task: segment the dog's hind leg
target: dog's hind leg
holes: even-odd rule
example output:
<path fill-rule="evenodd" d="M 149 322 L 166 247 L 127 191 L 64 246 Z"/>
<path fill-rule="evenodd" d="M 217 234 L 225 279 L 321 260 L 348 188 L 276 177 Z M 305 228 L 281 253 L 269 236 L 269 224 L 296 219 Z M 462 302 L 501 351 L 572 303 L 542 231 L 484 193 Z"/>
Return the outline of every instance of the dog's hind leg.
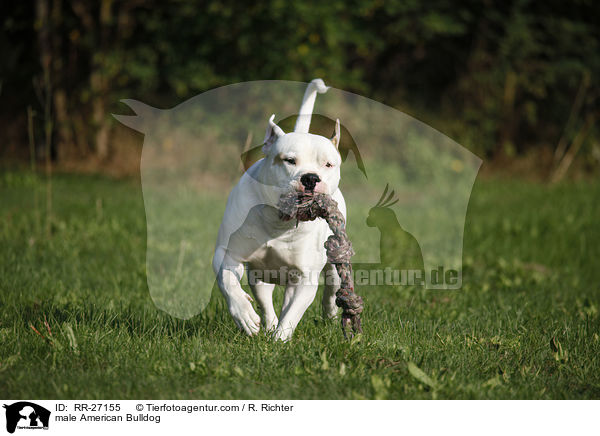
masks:
<path fill-rule="evenodd" d="M 336 304 L 336 293 L 340 286 L 341 282 L 335 266 L 327 262 L 323 271 L 325 285 L 322 300 L 323 318 L 330 319 L 335 318 L 338 314 L 338 308 Z"/>
<path fill-rule="evenodd" d="M 296 285 L 289 284 L 286 288 L 284 296 L 284 300 L 279 323 L 275 331 L 274 337 L 278 340 L 286 341 L 290 340 L 297 325 L 307 309 L 314 300 L 317 292 L 318 283 L 313 284 L 308 281 L 308 283 L 300 283 Z"/>
<path fill-rule="evenodd" d="M 278 319 L 274 309 L 272 296 L 275 284 L 267 283 L 257 279 L 254 283 L 249 284 L 262 312 L 262 321 L 263 325 L 267 331 L 272 331 L 277 327 Z M 252 276 L 251 271 L 248 276 Z"/>

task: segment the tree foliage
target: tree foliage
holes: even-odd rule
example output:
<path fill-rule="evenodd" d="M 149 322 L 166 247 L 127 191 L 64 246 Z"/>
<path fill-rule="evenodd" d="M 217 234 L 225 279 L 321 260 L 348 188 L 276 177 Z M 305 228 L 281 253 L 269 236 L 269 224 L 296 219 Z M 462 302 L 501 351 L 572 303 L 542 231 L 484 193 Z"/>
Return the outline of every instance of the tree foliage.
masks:
<path fill-rule="evenodd" d="M 51 98 L 56 158 L 97 154 L 110 158 L 111 113 L 120 98 L 133 96 L 160 106 L 171 106 L 208 89 L 235 82 L 261 79 L 308 80 L 320 76 L 333 86 L 366 95 L 415 114 L 480 153 L 490 156 L 522 154 L 541 146 L 553 151 L 556 165 L 567 154 L 578 135 L 588 155 L 593 155 L 598 139 L 600 56 L 600 5 L 587 0 L 535 2 L 531 0 L 506 1 L 440 0 L 421 2 L 416 0 L 301 2 L 278 0 L 254 2 L 191 0 L 97 0 L 37 0 L 33 3 L 5 2 L 2 7 L 0 45 L 3 55 L 0 71 L 3 122 L 22 127 L 28 105 L 41 112 L 44 99 Z M 41 91 L 43 28 L 49 29 L 48 44 L 51 58 L 49 95 Z M 40 18 L 39 9 L 47 7 L 46 23 Z M 17 146 L 26 149 L 26 139 Z"/>

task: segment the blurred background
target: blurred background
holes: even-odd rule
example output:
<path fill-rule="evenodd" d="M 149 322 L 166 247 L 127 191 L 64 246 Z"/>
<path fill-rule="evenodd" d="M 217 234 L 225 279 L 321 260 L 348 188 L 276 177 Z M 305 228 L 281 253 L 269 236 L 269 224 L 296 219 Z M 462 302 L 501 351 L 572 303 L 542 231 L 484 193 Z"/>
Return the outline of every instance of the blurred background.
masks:
<path fill-rule="evenodd" d="M 600 399 L 600 181 L 600 26 L 600 1 L 405 0 L 293 2 L 284 1 L 28 0 L 0 2 L 0 394 L 10 398 L 421 398 Z M 228 192 L 261 141 L 271 112 L 288 132 L 307 82 L 318 76 L 335 89 L 317 98 L 316 111 L 328 136 L 336 116 L 342 121 L 342 156 L 347 145 L 341 185 L 349 207 L 348 233 L 358 254 L 352 259 L 356 269 L 401 268 L 415 259 L 427 266 L 429 252 L 459 262 L 463 279 L 460 292 L 429 290 L 414 286 L 376 285 L 357 289 L 365 301 L 363 340 L 346 345 L 338 326 L 323 321 L 317 301 L 308 309 L 290 345 L 273 347 L 267 334 L 250 340 L 238 333 L 215 283 L 210 260 Z M 151 115 L 119 123 L 111 114 L 133 115 L 132 107 Z M 481 158 L 484 165 L 465 165 L 467 152 L 452 139 Z M 181 121 L 179 130 L 164 129 L 159 121 Z M 389 207 L 377 201 L 390 186 Z M 282 306 L 283 289 L 275 290 L 275 306 Z M 162 164 L 178 177 L 163 177 L 162 168 Z M 454 144 L 460 153 L 440 153 Z M 454 257 L 437 248 L 450 246 Z M 260 92 L 234 93 L 249 88 Z"/>
<path fill-rule="evenodd" d="M 110 114 L 127 112 L 118 100 L 132 97 L 161 108 L 170 108 L 204 91 L 240 81 L 275 79 L 305 81 L 321 76 L 331 86 L 363 95 L 402 110 L 441 131 L 486 160 L 485 170 L 507 171 L 550 181 L 588 174 L 600 166 L 600 149 L 598 128 L 600 83 L 600 3 L 584 0 L 565 2 L 438 0 L 298 2 L 275 0 L 251 3 L 230 1 L 62 0 L 2 2 L 0 24 L 0 102 L 0 157 L 5 164 L 49 162 L 59 168 L 133 174 L 138 171 L 142 138 L 117 123 Z"/>

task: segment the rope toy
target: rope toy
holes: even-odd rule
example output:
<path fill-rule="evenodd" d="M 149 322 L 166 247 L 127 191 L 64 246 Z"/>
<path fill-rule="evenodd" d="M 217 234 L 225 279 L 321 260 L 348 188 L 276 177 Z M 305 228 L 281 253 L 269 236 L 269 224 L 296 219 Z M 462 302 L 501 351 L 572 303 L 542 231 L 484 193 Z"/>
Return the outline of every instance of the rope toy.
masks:
<path fill-rule="evenodd" d="M 355 254 L 345 230 L 345 220 L 338 208 L 337 202 L 327 195 L 310 191 L 302 193 L 292 191 L 281 196 L 278 205 L 280 218 L 286 222 L 294 218 L 298 221 L 312 221 L 319 217 L 325 219 L 333 233 L 324 244 L 329 262 L 335 266 L 341 282 L 340 288 L 336 293 L 336 305 L 342 308 L 341 328 L 345 338 L 352 338 L 355 333 L 362 333 L 360 315 L 363 310 L 363 299 L 355 293 L 350 258 Z"/>

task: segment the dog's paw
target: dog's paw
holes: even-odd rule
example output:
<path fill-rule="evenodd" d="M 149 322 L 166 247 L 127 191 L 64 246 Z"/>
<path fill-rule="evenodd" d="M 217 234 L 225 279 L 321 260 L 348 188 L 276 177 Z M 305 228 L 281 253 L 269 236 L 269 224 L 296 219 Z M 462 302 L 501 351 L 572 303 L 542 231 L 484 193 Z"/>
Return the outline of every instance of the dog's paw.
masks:
<path fill-rule="evenodd" d="M 251 303 L 251 297 L 247 294 L 238 299 L 232 300 L 229 304 L 229 311 L 237 326 L 251 336 L 259 332 L 260 328 L 260 318 L 254 309 Z"/>
<path fill-rule="evenodd" d="M 274 332 L 278 325 L 278 318 L 275 316 L 270 319 L 266 318 L 264 318 L 265 324 L 264 322 L 264 327 L 266 332 Z"/>
<path fill-rule="evenodd" d="M 293 329 L 291 328 L 283 328 L 280 326 L 278 326 L 273 333 L 273 339 L 277 341 L 287 342 L 290 341 L 293 335 Z"/>
<path fill-rule="evenodd" d="M 338 318 L 339 314 L 339 308 L 334 304 L 333 306 L 325 305 L 323 305 L 323 317 L 326 319 L 334 319 Z"/>

